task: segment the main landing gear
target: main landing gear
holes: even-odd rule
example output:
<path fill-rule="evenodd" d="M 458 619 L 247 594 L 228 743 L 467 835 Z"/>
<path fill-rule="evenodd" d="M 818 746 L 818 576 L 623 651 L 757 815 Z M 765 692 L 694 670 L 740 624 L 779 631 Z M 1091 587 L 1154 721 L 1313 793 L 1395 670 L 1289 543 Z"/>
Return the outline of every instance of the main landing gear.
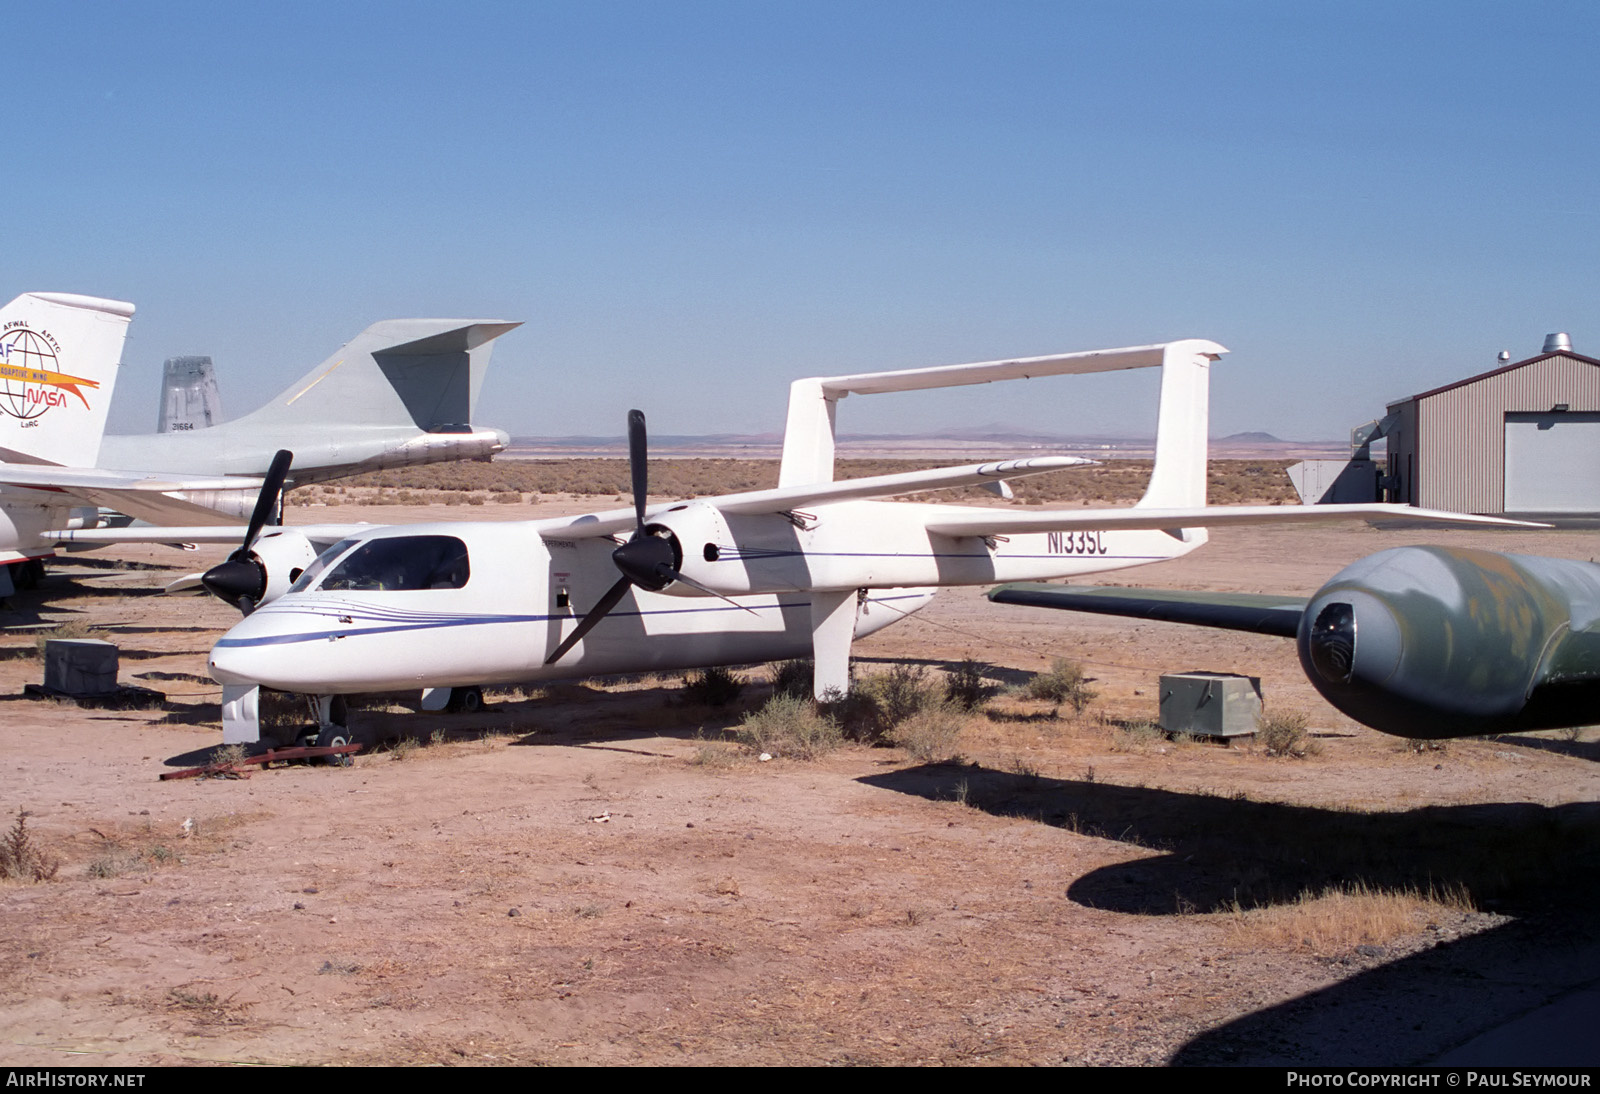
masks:
<path fill-rule="evenodd" d="M 354 739 L 348 728 L 348 708 L 343 696 L 307 696 L 313 716 L 317 719 L 317 727 L 304 730 L 297 736 L 296 744 L 304 746 L 335 747 L 350 744 Z M 350 766 L 353 762 L 350 754 L 335 754 L 325 758 L 325 762 L 334 766 Z"/>

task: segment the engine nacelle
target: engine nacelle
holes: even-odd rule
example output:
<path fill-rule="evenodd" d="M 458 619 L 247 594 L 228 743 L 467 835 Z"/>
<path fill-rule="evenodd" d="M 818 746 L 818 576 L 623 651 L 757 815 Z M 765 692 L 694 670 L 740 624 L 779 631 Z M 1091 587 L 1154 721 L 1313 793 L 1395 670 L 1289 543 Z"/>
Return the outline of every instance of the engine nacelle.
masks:
<path fill-rule="evenodd" d="M 1348 566 L 1317 592 L 1304 613 L 1296 640 L 1301 662 L 1310 681 L 1329 702 L 1350 717 L 1381 731 L 1411 738 L 1446 738 L 1594 723 L 1600 690 L 1600 642 L 1590 631 L 1600 618 L 1600 568 L 1590 563 L 1440 547 L 1404 547 L 1377 553 Z"/>
<path fill-rule="evenodd" d="M 770 589 L 762 573 L 752 574 L 748 560 L 765 555 L 758 549 L 739 550 L 724 513 L 706 502 L 688 502 L 653 516 L 648 527 L 655 535 L 663 535 L 672 541 L 678 571 L 691 580 L 724 595 L 733 596 L 757 592 L 786 591 L 798 587 L 793 583 L 780 583 Z M 792 533 L 792 526 L 782 515 L 740 519 L 742 533 L 745 525 L 757 522 L 770 522 L 774 530 L 785 529 Z M 706 594 L 685 583 L 675 582 L 660 590 L 671 595 L 700 596 Z"/>
<path fill-rule="evenodd" d="M 269 602 L 285 593 L 317 556 L 318 552 L 304 535 L 291 529 L 282 529 L 259 536 L 251 550 L 251 560 L 260 568 L 264 578 L 262 592 L 256 606 Z"/>

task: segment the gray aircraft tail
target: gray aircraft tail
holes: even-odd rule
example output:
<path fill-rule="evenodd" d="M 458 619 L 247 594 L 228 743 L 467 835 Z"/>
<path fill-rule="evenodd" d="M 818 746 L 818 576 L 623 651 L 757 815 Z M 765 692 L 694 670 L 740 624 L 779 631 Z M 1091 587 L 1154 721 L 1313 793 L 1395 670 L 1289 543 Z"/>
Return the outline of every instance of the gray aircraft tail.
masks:
<path fill-rule="evenodd" d="M 294 452 L 293 483 L 304 484 L 387 467 L 468 458 L 485 458 L 502 449 L 509 438 L 500 430 L 474 428 L 471 423 L 494 340 L 520 323 L 469 319 L 397 319 L 375 323 L 257 410 L 237 419 L 210 426 L 135 436 L 107 436 L 102 451 L 102 466 L 193 475 L 261 475 L 278 449 Z M 229 502 L 195 496 L 199 505 L 247 513 L 254 502 L 250 498 Z"/>
<path fill-rule="evenodd" d="M 222 421 L 220 394 L 212 359 L 208 356 L 177 356 L 165 360 L 158 427 L 158 433 L 179 432 L 208 428 Z"/>
<path fill-rule="evenodd" d="M 350 426 L 410 426 L 428 433 L 468 432 L 494 340 L 520 323 L 471 320 L 399 319 L 374 324 L 258 410 L 230 424 L 267 429 L 281 424 L 302 428 L 309 425 Z"/>

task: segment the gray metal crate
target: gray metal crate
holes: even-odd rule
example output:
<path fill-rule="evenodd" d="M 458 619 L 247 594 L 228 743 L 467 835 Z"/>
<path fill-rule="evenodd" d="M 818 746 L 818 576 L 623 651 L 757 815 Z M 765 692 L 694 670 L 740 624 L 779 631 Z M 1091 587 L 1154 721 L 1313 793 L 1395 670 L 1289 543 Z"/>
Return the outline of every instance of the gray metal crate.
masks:
<path fill-rule="evenodd" d="M 1160 676 L 1160 725 L 1165 732 L 1209 737 L 1230 738 L 1255 734 L 1262 707 L 1260 678 L 1229 673 L 1195 671 Z"/>

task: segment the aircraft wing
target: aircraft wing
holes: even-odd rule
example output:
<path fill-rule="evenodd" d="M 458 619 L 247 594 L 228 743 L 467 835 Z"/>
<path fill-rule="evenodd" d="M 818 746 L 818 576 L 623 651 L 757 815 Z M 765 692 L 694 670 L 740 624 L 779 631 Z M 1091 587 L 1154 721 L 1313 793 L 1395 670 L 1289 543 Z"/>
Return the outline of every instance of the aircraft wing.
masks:
<path fill-rule="evenodd" d="M 239 544 L 243 534 L 242 525 L 183 526 L 164 526 L 142 525 L 114 528 L 55 530 L 42 533 L 40 538 L 58 541 L 101 544 L 140 543 Z M 319 548 L 379 526 L 369 523 L 298 525 L 281 528 L 267 527 L 263 535 L 285 530 L 299 533 Z"/>
<path fill-rule="evenodd" d="M 1210 506 L 1176 509 L 1128 507 L 1107 509 L 1047 510 L 1022 511 L 953 506 L 930 519 L 926 526 L 931 533 L 953 536 L 977 536 L 1082 530 L 1155 529 L 1174 531 L 1187 527 L 1218 527 L 1230 525 L 1258 525 L 1338 519 L 1399 520 L 1458 525 L 1484 525 L 1541 529 L 1549 525 L 1500 518 L 1417 508 L 1400 504 L 1348 504 L 1264 506 Z"/>
<path fill-rule="evenodd" d="M 1079 457 L 1047 456 L 774 488 L 698 499 L 728 514 L 772 514 L 821 503 L 884 497 L 986 483 L 1054 471 L 1097 462 Z M 546 538 L 567 539 L 593 538 L 633 530 L 636 518 L 633 509 L 618 509 L 596 514 L 539 522 L 539 533 Z M 646 508 L 646 521 L 666 512 L 683 502 L 675 502 Z"/>
<path fill-rule="evenodd" d="M 46 490 L 70 494 L 94 505 L 117 510 L 139 519 L 161 524 L 180 524 L 186 521 L 213 524 L 222 516 L 218 511 L 172 495 L 179 492 L 223 491 L 230 490 L 257 491 L 263 482 L 260 477 L 230 476 L 185 478 L 133 471 L 5 463 L 0 465 L 0 485 Z"/>
<path fill-rule="evenodd" d="M 988 593 L 990 601 L 1190 624 L 1295 638 L 1308 598 L 1301 597 L 1240 593 L 1222 593 L 1134 588 L 1055 585 L 1039 583 L 1013 583 L 996 587 Z"/>

